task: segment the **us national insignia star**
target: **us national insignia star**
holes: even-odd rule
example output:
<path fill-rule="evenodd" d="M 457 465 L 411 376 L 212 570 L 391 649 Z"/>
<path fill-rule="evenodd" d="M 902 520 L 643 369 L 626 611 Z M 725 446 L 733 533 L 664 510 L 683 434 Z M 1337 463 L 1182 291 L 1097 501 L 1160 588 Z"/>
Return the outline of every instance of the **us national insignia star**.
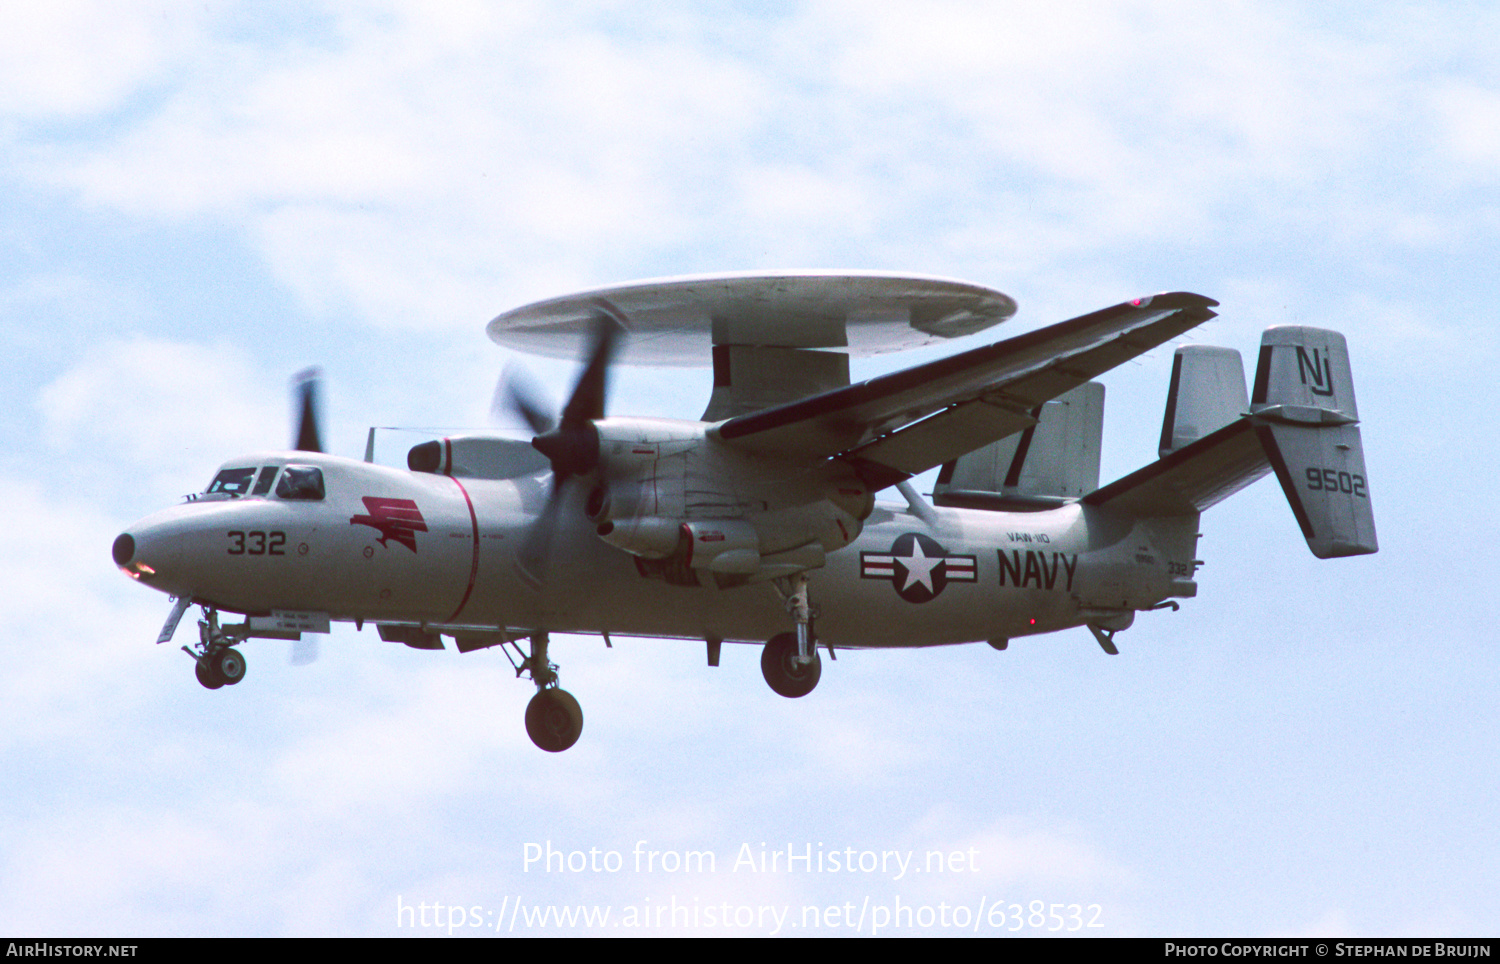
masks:
<path fill-rule="evenodd" d="M 949 582 L 977 582 L 976 556 L 950 553 L 934 540 L 920 533 L 905 533 L 896 538 L 889 553 L 861 553 L 861 578 L 889 580 L 901 598 L 911 603 L 924 603 L 940 595 Z"/>

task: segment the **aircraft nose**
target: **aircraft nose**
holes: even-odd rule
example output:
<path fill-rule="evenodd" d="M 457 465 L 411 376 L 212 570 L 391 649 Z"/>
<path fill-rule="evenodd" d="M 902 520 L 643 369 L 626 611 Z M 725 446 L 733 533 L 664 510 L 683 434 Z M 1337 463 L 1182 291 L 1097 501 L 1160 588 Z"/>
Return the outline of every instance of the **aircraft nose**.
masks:
<path fill-rule="evenodd" d="M 171 538 L 171 530 L 153 519 L 146 519 L 132 525 L 129 530 L 118 535 L 113 542 L 110 555 L 117 567 L 130 577 L 166 591 L 171 591 L 161 581 L 180 569 L 180 549 Z"/>
<path fill-rule="evenodd" d="M 135 539 L 128 533 L 123 533 L 114 540 L 112 551 L 112 556 L 117 566 L 123 567 L 129 564 L 135 556 Z"/>

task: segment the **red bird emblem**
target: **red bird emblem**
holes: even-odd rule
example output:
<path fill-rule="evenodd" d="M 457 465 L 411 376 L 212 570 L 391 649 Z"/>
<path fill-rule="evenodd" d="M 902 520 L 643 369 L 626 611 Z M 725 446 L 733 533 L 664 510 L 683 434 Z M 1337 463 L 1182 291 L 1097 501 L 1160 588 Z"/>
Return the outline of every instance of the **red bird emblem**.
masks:
<path fill-rule="evenodd" d="M 352 516 L 350 520 L 351 525 L 368 525 L 380 532 L 379 542 L 384 546 L 388 545 L 387 539 L 393 539 L 415 552 L 417 551 L 415 533 L 428 531 L 423 517 L 414 500 L 365 496 L 362 500 L 369 514 Z"/>

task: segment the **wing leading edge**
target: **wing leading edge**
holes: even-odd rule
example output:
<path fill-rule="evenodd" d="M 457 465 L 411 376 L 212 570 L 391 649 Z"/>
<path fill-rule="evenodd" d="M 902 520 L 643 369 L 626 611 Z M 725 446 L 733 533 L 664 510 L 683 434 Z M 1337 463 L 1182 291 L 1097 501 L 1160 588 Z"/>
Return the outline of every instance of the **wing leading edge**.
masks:
<path fill-rule="evenodd" d="M 842 455 L 856 465 L 873 489 L 888 486 L 1035 424 L 1034 408 L 1214 317 L 1218 302 L 1194 293 L 1173 292 L 1116 305 L 1007 340 L 797 401 L 729 419 L 712 431 L 727 445 L 765 457 L 805 461 Z"/>

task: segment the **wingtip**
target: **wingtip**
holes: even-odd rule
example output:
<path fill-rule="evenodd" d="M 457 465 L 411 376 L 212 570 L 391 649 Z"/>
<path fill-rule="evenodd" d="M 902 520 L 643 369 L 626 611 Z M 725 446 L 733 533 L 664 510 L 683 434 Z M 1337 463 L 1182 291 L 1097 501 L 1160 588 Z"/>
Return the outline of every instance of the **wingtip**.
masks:
<path fill-rule="evenodd" d="M 1164 292 L 1142 298 L 1134 299 L 1127 303 L 1133 307 L 1146 307 L 1174 309 L 1193 308 L 1211 308 L 1218 307 L 1220 303 L 1213 299 L 1193 292 Z"/>

